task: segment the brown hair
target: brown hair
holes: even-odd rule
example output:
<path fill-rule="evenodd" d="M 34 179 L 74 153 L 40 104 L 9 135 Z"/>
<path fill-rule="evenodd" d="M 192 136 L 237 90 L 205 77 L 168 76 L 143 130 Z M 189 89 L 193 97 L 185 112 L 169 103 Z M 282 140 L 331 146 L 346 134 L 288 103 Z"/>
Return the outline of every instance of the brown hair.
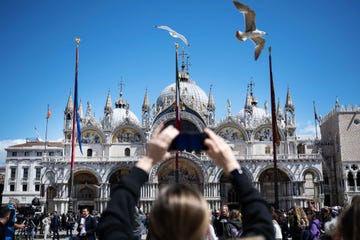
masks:
<path fill-rule="evenodd" d="M 229 214 L 229 219 L 232 220 L 237 220 L 241 222 L 242 221 L 241 216 L 241 215 L 240 211 L 236 209 L 232 209 Z"/>
<path fill-rule="evenodd" d="M 186 185 L 180 184 L 166 186 L 162 189 L 150 213 L 149 219 L 150 227 L 149 225 L 150 234 L 154 236 L 158 240 L 200 240 L 204 238 L 209 227 L 210 221 L 210 216 L 207 203 L 199 192 Z"/>
<path fill-rule="evenodd" d="M 300 228 L 304 227 L 304 225 L 307 226 L 309 225 L 309 222 L 304 210 L 302 207 L 298 206 L 295 205 L 294 208 L 294 214 L 296 218 L 297 222 L 297 226 Z"/>

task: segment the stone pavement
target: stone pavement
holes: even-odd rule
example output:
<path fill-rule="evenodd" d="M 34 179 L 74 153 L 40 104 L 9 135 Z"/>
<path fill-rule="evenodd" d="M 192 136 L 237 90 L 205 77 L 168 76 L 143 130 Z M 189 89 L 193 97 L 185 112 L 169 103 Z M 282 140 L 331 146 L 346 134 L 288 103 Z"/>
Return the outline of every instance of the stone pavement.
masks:
<path fill-rule="evenodd" d="M 66 231 L 59 231 L 60 240 L 61 239 L 70 239 L 70 237 L 68 236 L 66 236 Z M 40 232 L 36 232 L 38 233 L 36 234 L 34 239 L 38 240 L 43 239 L 44 239 L 44 238 L 43 234 L 40 234 Z M 52 238 L 52 233 L 48 235 L 46 239 L 51 240 Z M 73 233 L 76 237 L 77 232 L 78 231 L 73 231 Z"/>
<path fill-rule="evenodd" d="M 65 239 L 71 240 L 69 236 L 66 236 L 66 231 L 59 231 L 60 239 L 64 240 Z M 43 234 L 41 234 L 38 232 L 35 236 L 34 240 L 43 240 L 44 238 Z M 52 240 L 52 234 L 48 235 L 46 239 L 51 240 Z M 142 238 L 142 240 L 145 240 L 146 239 L 146 235 L 143 235 Z M 73 232 L 74 236 L 76 236 L 77 232 L 76 230 L 74 231 Z M 76 239 L 75 237 L 74 239 Z"/>

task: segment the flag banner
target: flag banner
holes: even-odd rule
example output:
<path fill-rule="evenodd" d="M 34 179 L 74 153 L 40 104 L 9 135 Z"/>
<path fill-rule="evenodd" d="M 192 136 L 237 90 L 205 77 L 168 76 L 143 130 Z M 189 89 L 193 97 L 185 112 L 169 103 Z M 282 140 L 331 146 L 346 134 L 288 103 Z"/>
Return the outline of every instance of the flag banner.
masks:
<path fill-rule="evenodd" d="M 82 149 L 82 140 L 81 129 L 80 118 L 78 110 L 78 86 L 77 75 L 76 73 L 75 81 L 75 85 L 74 108 L 76 123 L 77 134 L 77 138 L 81 154 L 83 154 Z"/>
<path fill-rule="evenodd" d="M 314 117 L 316 121 L 319 121 L 320 120 L 317 113 L 315 105 L 315 101 L 314 103 Z"/>
<path fill-rule="evenodd" d="M 276 144 L 278 147 L 280 144 L 280 137 L 279 130 L 277 124 L 276 115 L 275 96 L 274 86 L 272 72 L 272 67 L 271 54 L 269 54 L 269 58 L 270 74 L 270 83 L 271 101 L 271 108 L 272 124 L 273 136 L 273 140 Z M 269 52 L 271 52 L 271 48 L 269 48 Z"/>
<path fill-rule="evenodd" d="M 49 104 L 48 107 L 47 112 L 46 119 L 49 119 L 51 115 L 51 110 L 50 112 Z"/>
<path fill-rule="evenodd" d="M 77 130 L 77 137 L 80 150 L 81 154 L 83 154 L 82 149 L 82 143 L 81 132 L 80 119 L 78 111 L 78 54 L 79 56 L 78 51 L 79 46 L 80 38 L 76 38 L 76 60 L 75 73 L 74 94 L 73 116 L 72 135 L 72 143 L 71 164 L 71 171 L 75 170 L 74 169 L 74 161 L 75 155 L 74 151 L 75 147 L 75 127 Z"/>
<path fill-rule="evenodd" d="M 178 68 L 178 53 L 177 49 L 178 45 L 176 45 L 176 83 L 175 98 L 175 102 L 176 120 L 176 127 L 180 132 L 181 128 L 180 109 L 180 82 Z"/>

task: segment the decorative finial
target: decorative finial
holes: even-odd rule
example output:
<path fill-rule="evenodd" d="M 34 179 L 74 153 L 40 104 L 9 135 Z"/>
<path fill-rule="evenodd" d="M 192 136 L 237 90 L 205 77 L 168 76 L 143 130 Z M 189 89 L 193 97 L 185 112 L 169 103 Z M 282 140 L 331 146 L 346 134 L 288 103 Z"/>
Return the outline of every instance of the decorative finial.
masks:
<path fill-rule="evenodd" d="M 179 44 L 176 42 L 175 45 L 176 49 L 178 49 Z"/>
<path fill-rule="evenodd" d="M 78 37 L 76 37 L 75 41 L 77 45 L 80 43 L 80 38 Z"/>
<path fill-rule="evenodd" d="M 270 54 L 271 52 L 271 47 L 268 47 L 268 50 Z"/>

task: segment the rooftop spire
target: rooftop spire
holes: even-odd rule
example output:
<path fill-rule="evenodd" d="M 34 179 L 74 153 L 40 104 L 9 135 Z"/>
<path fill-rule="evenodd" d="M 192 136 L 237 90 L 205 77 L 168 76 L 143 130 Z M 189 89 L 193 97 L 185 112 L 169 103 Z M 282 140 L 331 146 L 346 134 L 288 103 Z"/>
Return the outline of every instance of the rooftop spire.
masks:
<path fill-rule="evenodd" d="M 338 97 L 336 97 L 335 108 L 340 108 L 340 105 Z"/>
<path fill-rule="evenodd" d="M 189 81 L 189 57 L 187 53 L 186 54 L 183 47 L 181 54 L 180 52 L 180 55 L 182 60 L 180 76 L 180 81 L 186 82 Z M 185 61 L 185 56 L 186 58 L 186 64 Z"/>
<path fill-rule="evenodd" d="M 283 116 L 282 110 L 280 104 L 280 98 L 278 98 L 278 101 L 277 110 L 276 114 L 279 119 L 281 119 Z"/>
<path fill-rule="evenodd" d="M 145 112 L 150 112 L 150 104 L 148 94 L 148 90 L 146 87 L 146 90 L 143 103 L 142 107 L 142 111 Z"/>
<path fill-rule="evenodd" d="M 86 117 L 87 119 L 91 117 L 91 113 L 92 107 L 89 101 L 87 103 Z"/>
<path fill-rule="evenodd" d="M 80 119 L 83 119 L 83 110 L 82 101 L 80 100 L 78 111 Z"/>
<path fill-rule="evenodd" d="M 73 106 L 72 95 L 71 90 L 70 92 L 67 103 L 66 107 L 65 112 L 72 112 L 73 110 Z"/>
<path fill-rule="evenodd" d="M 255 86 L 255 82 L 254 84 L 253 80 L 251 80 L 249 85 L 250 87 L 250 94 L 251 100 L 250 98 L 251 104 L 252 106 L 256 106 L 258 102 L 257 100 L 253 95 L 253 86 Z"/>
<path fill-rule="evenodd" d="M 245 105 L 245 109 L 251 109 L 251 98 L 252 98 L 250 94 L 249 95 L 249 90 L 250 86 L 248 83 L 246 97 Z"/>
<path fill-rule="evenodd" d="M 212 86 L 213 86 L 211 83 L 210 88 L 208 103 L 207 110 L 210 111 L 215 111 L 215 103 L 212 91 Z"/>
<path fill-rule="evenodd" d="M 292 99 L 289 88 L 288 86 L 286 101 L 285 106 L 285 108 L 288 110 L 294 111 L 294 107 Z"/>
<path fill-rule="evenodd" d="M 109 88 L 108 93 L 105 108 L 104 106 L 104 111 L 105 115 L 107 113 L 111 113 L 112 111 L 112 106 L 111 99 L 110 90 Z"/>
<path fill-rule="evenodd" d="M 121 78 L 120 85 L 120 93 L 119 98 L 115 103 L 115 107 L 118 108 L 123 108 L 127 109 L 128 107 L 128 105 L 127 100 L 126 102 L 123 98 L 122 88 L 124 84 L 122 79 Z"/>

